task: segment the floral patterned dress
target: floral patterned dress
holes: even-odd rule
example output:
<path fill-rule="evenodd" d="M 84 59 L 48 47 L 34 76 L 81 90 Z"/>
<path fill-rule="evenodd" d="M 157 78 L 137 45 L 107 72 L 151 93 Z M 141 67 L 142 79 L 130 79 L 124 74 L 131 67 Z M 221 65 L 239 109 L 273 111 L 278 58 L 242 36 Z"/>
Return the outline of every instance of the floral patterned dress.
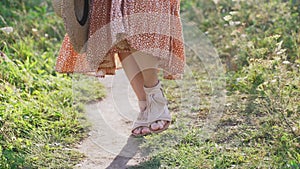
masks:
<path fill-rule="evenodd" d="M 85 52 L 77 54 L 73 49 L 67 34 L 63 41 L 56 64 L 56 71 L 63 73 L 82 73 L 94 75 L 98 74 L 107 75 L 114 75 L 116 70 L 121 67 L 118 54 L 124 52 L 130 52 L 141 51 L 150 54 L 159 59 L 159 66 L 164 72 L 164 79 L 176 79 L 181 78 L 184 70 L 185 61 L 183 37 L 179 11 L 180 9 L 180 0 L 92 0 L 91 5 L 89 25 L 89 39 L 86 43 Z"/>

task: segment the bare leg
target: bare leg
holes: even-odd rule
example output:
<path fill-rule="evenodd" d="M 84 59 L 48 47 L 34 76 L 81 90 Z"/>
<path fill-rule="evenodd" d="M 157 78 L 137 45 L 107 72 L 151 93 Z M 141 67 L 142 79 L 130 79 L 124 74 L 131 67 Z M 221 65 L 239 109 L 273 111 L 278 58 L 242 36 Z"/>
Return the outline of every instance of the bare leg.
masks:
<path fill-rule="evenodd" d="M 148 88 L 153 87 L 158 83 L 158 68 L 157 70 L 158 63 L 158 59 L 153 57 L 154 56 L 141 52 L 138 51 L 133 54 L 134 58 L 135 62 L 136 60 L 137 65 L 142 72 L 143 77 L 144 81 L 143 80 L 143 85 Z"/>
<path fill-rule="evenodd" d="M 140 104 L 146 101 L 146 95 L 144 89 L 143 90 L 144 81 L 142 73 L 133 57 L 132 57 L 131 53 L 121 53 L 120 52 L 119 57 L 122 63 L 122 66 L 126 74 L 127 78 L 128 78 L 133 89 L 139 101 L 139 106 L 142 112 L 144 110 L 146 105 Z M 136 134 L 141 134 L 150 133 L 150 131 L 148 127 L 140 127 L 132 131 Z"/>
<path fill-rule="evenodd" d="M 142 71 L 142 74 L 144 78 L 144 85 L 146 88 L 150 88 L 156 86 L 158 82 L 158 70 L 154 68 L 149 68 L 151 69 L 146 69 Z"/>
<path fill-rule="evenodd" d="M 142 73 L 134 59 L 131 55 L 131 53 L 121 53 L 120 52 L 119 57 L 122 63 L 122 67 L 123 67 L 127 77 L 139 101 L 145 101 L 146 99 L 146 95 L 143 88 L 144 81 Z"/>
<path fill-rule="evenodd" d="M 147 54 L 139 52 L 137 52 L 134 56 L 136 62 L 142 72 L 142 74 L 144 81 L 144 87 L 147 88 L 151 88 L 157 85 L 159 81 L 158 78 L 158 68 L 157 70 L 158 63 L 158 59 L 153 57 L 152 55 Z M 156 122 L 153 122 L 150 126 L 151 129 L 155 131 L 155 130 L 159 130 L 162 129 L 167 122 L 168 121 L 160 120 Z"/>

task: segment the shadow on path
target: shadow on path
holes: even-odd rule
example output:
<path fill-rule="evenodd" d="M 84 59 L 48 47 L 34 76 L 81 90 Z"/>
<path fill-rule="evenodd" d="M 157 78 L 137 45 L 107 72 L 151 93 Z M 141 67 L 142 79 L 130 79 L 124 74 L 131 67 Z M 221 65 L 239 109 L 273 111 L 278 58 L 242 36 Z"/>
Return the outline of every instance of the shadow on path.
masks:
<path fill-rule="evenodd" d="M 127 141 L 126 145 L 123 147 L 121 151 L 114 159 L 106 169 L 116 169 L 116 168 L 120 169 L 124 169 L 128 168 L 127 164 L 139 151 L 139 147 L 143 141 L 143 138 L 136 138 L 132 136 L 130 136 Z"/>
<path fill-rule="evenodd" d="M 100 82 L 107 88 L 107 96 L 99 102 L 85 105 L 85 115 L 87 119 L 91 124 L 91 130 L 89 133 L 89 137 L 82 141 L 82 143 L 78 146 L 78 150 L 86 155 L 87 158 L 81 163 L 77 165 L 78 168 L 85 169 L 97 169 L 101 168 L 116 169 L 124 169 L 129 167 L 127 166 L 132 166 L 139 165 L 144 158 L 148 156 L 146 150 L 142 150 L 139 148 L 144 141 L 144 138 L 131 136 L 131 128 L 133 119 L 135 119 L 138 113 L 137 99 L 125 75 L 124 71 L 119 70 L 115 76 L 109 76 L 104 79 L 100 79 Z M 76 80 L 76 83 L 82 84 L 82 82 Z"/>

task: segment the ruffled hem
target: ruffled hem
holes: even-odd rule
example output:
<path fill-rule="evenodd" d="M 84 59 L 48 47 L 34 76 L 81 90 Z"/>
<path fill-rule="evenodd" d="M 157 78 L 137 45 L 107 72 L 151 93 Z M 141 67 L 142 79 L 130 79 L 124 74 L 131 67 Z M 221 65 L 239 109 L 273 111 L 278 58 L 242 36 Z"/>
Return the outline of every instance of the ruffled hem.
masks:
<path fill-rule="evenodd" d="M 115 75 L 115 71 L 122 67 L 118 54 L 124 52 L 131 52 L 132 50 L 141 51 L 152 55 L 160 60 L 159 68 L 164 70 L 164 78 L 172 80 L 181 79 L 184 71 L 185 62 L 184 49 L 181 24 L 179 14 L 179 0 L 163 1 L 157 1 L 142 0 L 133 2 L 114 0 L 110 1 L 104 0 L 94 0 L 91 7 L 89 39 L 86 48 L 86 52 L 79 54 L 74 51 L 70 42 L 68 35 L 65 36 L 57 60 L 56 67 L 56 71 L 62 73 L 81 73 L 94 76 L 106 77 L 104 75 Z M 127 40 L 129 47 L 120 47 L 117 42 L 121 42 Z M 134 16 L 139 13 L 143 13 L 147 15 L 140 15 L 131 19 L 130 16 Z M 117 36 L 122 34 L 126 36 L 120 38 Z"/>

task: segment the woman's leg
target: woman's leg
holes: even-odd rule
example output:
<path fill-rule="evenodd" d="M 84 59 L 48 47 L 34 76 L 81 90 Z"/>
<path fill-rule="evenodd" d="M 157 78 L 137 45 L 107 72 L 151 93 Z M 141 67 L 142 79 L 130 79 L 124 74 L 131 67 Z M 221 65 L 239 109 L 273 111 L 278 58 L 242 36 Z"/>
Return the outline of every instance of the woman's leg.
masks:
<path fill-rule="evenodd" d="M 146 99 L 146 95 L 144 89 L 143 90 L 144 81 L 142 73 L 133 57 L 132 57 L 131 53 L 121 53 L 120 52 L 119 57 L 122 63 L 122 66 L 131 85 L 139 101 L 140 112 L 141 111 L 143 111 L 146 107 L 146 103 L 145 105 Z M 136 134 L 145 134 L 150 133 L 150 131 L 148 127 L 140 127 L 132 131 Z"/>
<path fill-rule="evenodd" d="M 146 99 L 146 95 L 144 91 L 143 86 L 144 80 L 141 71 L 138 66 L 134 59 L 131 55 L 131 53 L 121 53 L 120 52 L 119 57 L 122 63 L 122 66 L 131 85 L 139 101 L 145 101 Z"/>
<path fill-rule="evenodd" d="M 159 83 L 158 76 L 158 59 L 154 57 L 151 55 L 140 52 L 136 52 L 134 55 L 134 58 L 139 68 L 142 72 L 143 80 L 144 78 L 144 83 L 143 83 L 145 88 L 150 88 L 154 87 Z M 155 130 L 154 131 L 163 129 L 167 121 L 163 120 L 159 120 L 155 122 L 153 122 L 150 126 L 151 130 Z"/>

